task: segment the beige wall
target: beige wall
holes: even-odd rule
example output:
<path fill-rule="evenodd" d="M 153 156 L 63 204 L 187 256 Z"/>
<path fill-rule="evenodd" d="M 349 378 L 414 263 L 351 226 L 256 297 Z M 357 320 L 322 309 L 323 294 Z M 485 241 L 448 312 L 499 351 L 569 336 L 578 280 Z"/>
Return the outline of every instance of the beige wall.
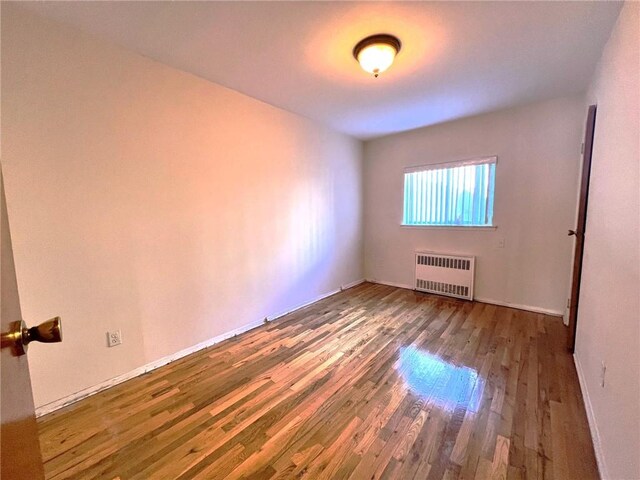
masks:
<path fill-rule="evenodd" d="M 566 231 L 574 224 L 580 155 L 581 134 L 585 113 L 584 98 L 565 98 L 460 120 L 365 142 L 364 182 L 365 192 L 365 276 L 369 279 L 411 286 L 414 274 L 413 255 L 416 250 L 428 250 L 476 255 L 476 298 L 488 301 L 564 313 L 568 296 L 572 246 Z M 496 230 L 401 227 L 403 199 L 403 168 L 410 166 L 444 162 L 486 155 L 497 155 L 494 219 Z M 504 248 L 497 248 L 500 239 L 504 239 Z"/>
<path fill-rule="evenodd" d="M 640 304 L 640 177 L 640 3 L 626 3 L 622 10 L 616 26 L 605 48 L 587 97 L 588 103 L 598 105 L 595 133 L 585 242 L 585 250 L 577 332 L 576 359 L 581 371 L 582 385 L 590 415 L 603 478 L 618 479 L 640 479 Z M 600 387 L 601 363 L 606 363 L 605 387 Z"/>
<path fill-rule="evenodd" d="M 32 347 L 29 351 L 36 405 L 42 405 L 218 335 L 293 308 L 362 277 L 361 226 L 361 143 L 313 122 L 21 11 L 4 3 L 2 10 L 2 159 L 23 315 L 31 324 L 59 314 L 65 323 L 63 344 Z M 123 345 L 107 349 L 105 331 L 122 329 Z"/>

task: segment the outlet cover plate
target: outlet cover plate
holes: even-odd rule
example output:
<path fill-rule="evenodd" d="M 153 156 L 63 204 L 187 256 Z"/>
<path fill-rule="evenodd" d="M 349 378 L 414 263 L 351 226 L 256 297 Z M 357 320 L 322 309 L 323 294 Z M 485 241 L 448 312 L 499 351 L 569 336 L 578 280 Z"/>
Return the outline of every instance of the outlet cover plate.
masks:
<path fill-rule="evenodd" d="M 114 330 L 116 331 L 107 332 L 107 343 L 108 347 L 113 347 L 121 344 L 122 342 L 122 338 L 121 331 L 119 330 Z"/>

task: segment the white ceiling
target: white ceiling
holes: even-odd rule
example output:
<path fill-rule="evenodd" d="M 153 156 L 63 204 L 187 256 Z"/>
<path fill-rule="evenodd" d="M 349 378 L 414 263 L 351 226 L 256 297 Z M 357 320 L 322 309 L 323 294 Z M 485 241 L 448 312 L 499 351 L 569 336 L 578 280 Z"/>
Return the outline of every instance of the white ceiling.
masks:
<path fill-rule="evenodd" d="M 284 109 L 316 120 L 342 132 L 364 139 L 423 126 L 519 104 L 584 91 L 622 4 L 601 2 L 220 2 L 112 2 L 41 2 L 20 4 L 45 16 L 71 24 L 171 66 L 192 73 Z M 352 56 L 352 48 L 361 38 L 374 33 L 391 33 L 399 37 L 404 45 L 392 68 L 376 79 L 362 71 Z"/>

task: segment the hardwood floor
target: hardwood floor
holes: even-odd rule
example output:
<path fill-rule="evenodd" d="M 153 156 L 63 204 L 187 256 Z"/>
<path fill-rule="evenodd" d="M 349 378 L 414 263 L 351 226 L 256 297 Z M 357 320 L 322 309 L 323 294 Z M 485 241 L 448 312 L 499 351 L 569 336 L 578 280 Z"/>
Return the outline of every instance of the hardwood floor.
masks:
<path fill-rule="evenodd" d="M 582 479 L 598 478 L 592 443 L 572 357 L 565 351 L 566 329 L 558 318 L 479 303 L 453 300 L 380 285 L 363 284 L 258 328 L 98 394 L 38 420 L 47 478 L 153 479 L 286 478 L 333 479 L 460 479 L 517 478 Z"/>

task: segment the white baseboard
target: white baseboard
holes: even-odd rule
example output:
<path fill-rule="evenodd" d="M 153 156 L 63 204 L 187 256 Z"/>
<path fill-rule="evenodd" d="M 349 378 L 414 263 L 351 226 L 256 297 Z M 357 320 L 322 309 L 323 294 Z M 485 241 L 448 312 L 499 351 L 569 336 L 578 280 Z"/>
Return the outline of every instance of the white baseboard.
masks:
<path fill-rule="evenodd" d="M 592 405 L 588 391 L 585 377 L 577 355 L 574 353 L 573 357 L 585 406 L 586 411 L 595 453 L 601 480 L 606 480 L 610 478 L 602 449 L 601 439 L 597 425 Z"/>
<path fill-rule="evenodd" d="M 211 346 L 234 336 L 245 332 L 263 324 L 263 321 L 256 321 L 209 339 L 187 348 L 144 365 L 128 372 L 72 394 L 55 401 L 36 408 L 36 417 L 42 416 L 69 405 L 87 397 L 136 377 L 203 349 Z"/>
<path fill-rule="evenodd" d="M 360 279 L 359 279 L 350 283 L 345 284 L 341 286 L 340 290 L 345 290 L 356 286 L 366 282 L 367 281 L 363 278 L 362 278 Z"/>
<path fill-rule="evenodd" d="M 381 280 L 368 279 L 365 281 L 372 283 L 385 285 L 394 287 L 407 289 L 412 290 L 415 288 L 411 285 L 385 281 Z"/>
<path fill-rule="evenodd" d="M 556 310 L 539 307 L 528 305 L 518 304 L 507 302 L 481 297 L 475 297 L 474 300 L 479 302 L 493 304 L 493 305 L 504 306 L 510 308 L 548 315 L 563 317 L 563 312 Z"/>
<path fill-rule="evenodd" d="M 123 374 L 107 380 L 98 384 L 36 408 L 36 417 L 40 417 L 102 391 L 153 370 L 191 354 L 221 342 L 236 335 L 240 334 L 264 324 L 264 320 L 259 320 L 224 333 L 149 363 Z M 322 295 L 312 300 L 285 312 L 271 317 L 266 318 L 271 321 L 298 310 L 337 293 L 360 284 L 366 280 L 362 279 L 342 286 L 338 289 Z"/>
<path fill-rule="evenodd" d="M 527 305 L 517 304 L 481 297 L 475 297 L 474 301 L 512 308 L 537 313 L 562 317 L 564 312 Z M 367 279 L 368 282 L 386 285 L 406 289 L 415 290 L 412 285 L 398 283 L 379 280 Z"/>
<path fill-rule="evenodd" d="M 341 286 L 340 288 L 321 295 L 308 302 L 297 306 L 290 310 L 284 311 L 280 313 L 267 317 L 267 321 L 272 321 L 294 312 L 310 305 L 324 299 L 365 282 L 364 278 L 355 281 Z"/>

